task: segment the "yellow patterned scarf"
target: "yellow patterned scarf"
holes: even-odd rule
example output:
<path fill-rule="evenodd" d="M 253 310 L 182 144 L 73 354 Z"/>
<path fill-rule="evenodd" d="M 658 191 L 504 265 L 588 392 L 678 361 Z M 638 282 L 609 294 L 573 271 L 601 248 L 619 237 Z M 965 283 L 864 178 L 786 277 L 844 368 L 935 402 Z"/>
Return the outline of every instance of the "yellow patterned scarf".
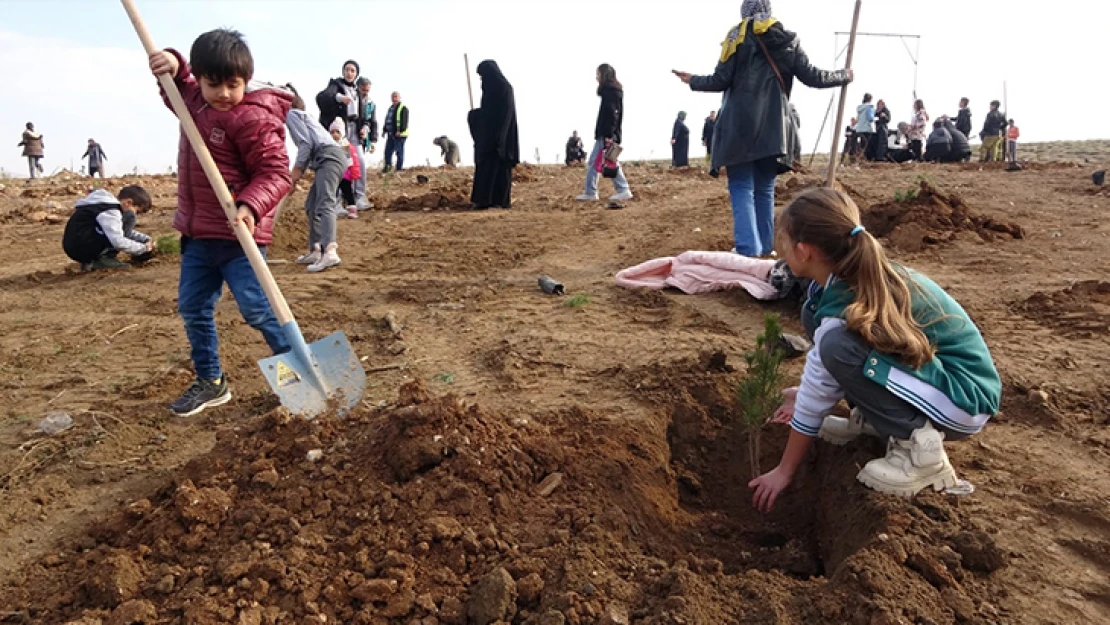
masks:
<path fill-rule="evenodd" d="M 726 62 L 744 42 L 748 24 L 750 20 L 746 18 L 736 27 L 731 30 L 722 45 L 722 50 L 720 62 Z M 762 35 L 779 21 L 774 18 L 767 18 L 767 19 L 754 21 L 753 33 L 757 35 Z"/>

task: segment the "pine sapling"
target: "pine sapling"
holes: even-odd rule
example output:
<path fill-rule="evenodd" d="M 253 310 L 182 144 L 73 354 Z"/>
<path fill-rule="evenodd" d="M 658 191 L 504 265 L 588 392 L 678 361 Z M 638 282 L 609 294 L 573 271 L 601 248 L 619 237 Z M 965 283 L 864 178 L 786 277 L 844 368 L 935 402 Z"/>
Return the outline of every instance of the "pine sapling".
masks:
<path fill-rule="evenodd" d="M 785 377 L 781 370 L 784 353 L 777 343 L 782 331 L 778 315 L 773 313 L 766 313 L 764 321 L 764 332 L 757 337 L 756 349 L 745 355 L 748 376 L 737 385 L 736 394 L 738 405 L 738 415 L 748 434 L 750 464 L 753 479 L 760 475 L 760 439 L 762 427 L 773 414 L 780 402 L 781 390 Z"/>

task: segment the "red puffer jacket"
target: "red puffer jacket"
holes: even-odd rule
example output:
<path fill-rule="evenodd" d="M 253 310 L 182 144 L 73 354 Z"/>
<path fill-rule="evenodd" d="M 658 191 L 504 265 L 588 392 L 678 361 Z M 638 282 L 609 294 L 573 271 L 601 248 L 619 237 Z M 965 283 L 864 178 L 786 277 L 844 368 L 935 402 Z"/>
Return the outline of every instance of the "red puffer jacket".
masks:
<path fill-rule="evenodd" d="M 291 189 L 290 165 L 285 143 L 285 119 L 292 102 L 292 94 L 272 87 L 247 92 L 240 104 L 225 112 L 217 111 L 205 102 L 199 85 L 183 56 L 171 48 L 180 65 L 175 81 L 202 137 L 237 203 L 247 205 L 256 216 L 255 241 L 260 245 L 268 245 L 272 239 L 274 213 L 278 203 Z M 229 228 L 227 218 L 183 130 L 179 142 L 178 167 L 178 203 L 173 222 L 174 229 L 191 238 L 236 240 L 234 232 Z M 170 107 L 168 99 L 163 91 L 163 101 Z"/>

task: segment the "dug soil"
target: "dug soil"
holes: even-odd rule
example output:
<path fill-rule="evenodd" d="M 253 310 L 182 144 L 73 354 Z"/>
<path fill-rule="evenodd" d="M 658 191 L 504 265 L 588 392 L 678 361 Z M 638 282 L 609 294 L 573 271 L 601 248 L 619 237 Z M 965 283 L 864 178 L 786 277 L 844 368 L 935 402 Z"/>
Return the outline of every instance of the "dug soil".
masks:
<path fill-rule="evenodd" d="M 170 418 L 165 408 L 190 382 L 188 347 L 175 310 L 177 259 L 164 256 L 131 271 L 80 274 L 59 251 L 60 230 L 86 182 L 68 174 L 34 183 L 7 181 L 0 192 L 0 294 L 0 511 L 0 622 L 111 624 L 158 623 L 479 625 L 798 623 L 903 624 L 1104 622 L 1110 620 L 1110 444 L 1106 366 L 1107 197 L 1086 193 L 1090 172 L 1063 166 L 1031 167 L 1017 174 L 958 166 L 894 166 L 844 170 L 842 185 L 860 204 L 869 231 L 891 239 L 914 223 L 925 232 L 915 253 L 897 245 L 891 255 L 931 276 L 964 304 L 991 346 L 1006 387 L 1002 411 L 979 437 L 948 445 L 954 465 L 976 490 L 966 497 L 927 492 L 909 500 L 875 494 L 854 481 L 858 467 L 884 452 L 879 440 L 860 440 L 840 449 L 819 443 L 770 515 L 750 507 L 748 435 L 737 425 L 734 389 L 767 309 L 781 314 L 789 332 L 801 332 L 794 301 L 759 303 L 740 292 L 693 296 L 618 288 L 611 276 L 623 267 L 692 249 L 728 249 L 731 227 L 725 184 L 693 169 L 677 172 L 651 163 L 626 165 L 635 198 L 622 212 L 572 200 L 581 185 L 582 168 L 522 166 L 515 177 L 513 211 L 464 212 L 470 170 L 419 170 L 367 181 L 376 209 L 340 223 L 340 267 L 313 276 L 291 261 L 304 247 L 303 188 L 284 207 L 270 254 L 272 269 L 310 340 L 343 329 L 369 372 L 366 397 L 351 415 L 307 421 L 287 415 L 256 370 L 266 348 L 227 297 L 217 308 L 222 356 L 236 399 L 191 419 Z M 149 177 L 157 206 L 140 217 L 140 231 L 170 234 L 174 179 Z M 775 466 L 788 432 L 770 424 L 763 430 L 763 469 Z M 780 201 L 820 182 L 817 174 L 781 178 Z M 51 436 L 38 431 L 43 416 L 63 411 L 73 425 Z M 567 297 L 546 296 L 535 283 L 542 273 L 566 284 Z"/>

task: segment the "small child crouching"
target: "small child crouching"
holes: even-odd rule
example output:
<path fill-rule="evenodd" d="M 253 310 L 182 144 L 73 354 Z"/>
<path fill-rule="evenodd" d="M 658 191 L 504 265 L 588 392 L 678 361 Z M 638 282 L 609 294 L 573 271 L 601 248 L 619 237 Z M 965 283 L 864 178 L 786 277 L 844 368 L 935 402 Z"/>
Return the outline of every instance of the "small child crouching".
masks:
<path fill-rule="evenodd" d="M 133 260 L 141 262 L 148 259 L 154 247 L 150 237 L 135 230 L 135 211 L 145 211 L 151 207 L 151 198 L 146 190 L 138 186 L 128 186 L 121 189 L 118 199 L 106 190 L 98 189 L 76 203 L 76 210 L 67 223 L 63 236 L 62 246 L 68 257 L 81 264 L 82 271 L 92 271 L 106 269 L 126 269 L 132 266 L 116 257 L 121 252 L 129 254 Z"/>

